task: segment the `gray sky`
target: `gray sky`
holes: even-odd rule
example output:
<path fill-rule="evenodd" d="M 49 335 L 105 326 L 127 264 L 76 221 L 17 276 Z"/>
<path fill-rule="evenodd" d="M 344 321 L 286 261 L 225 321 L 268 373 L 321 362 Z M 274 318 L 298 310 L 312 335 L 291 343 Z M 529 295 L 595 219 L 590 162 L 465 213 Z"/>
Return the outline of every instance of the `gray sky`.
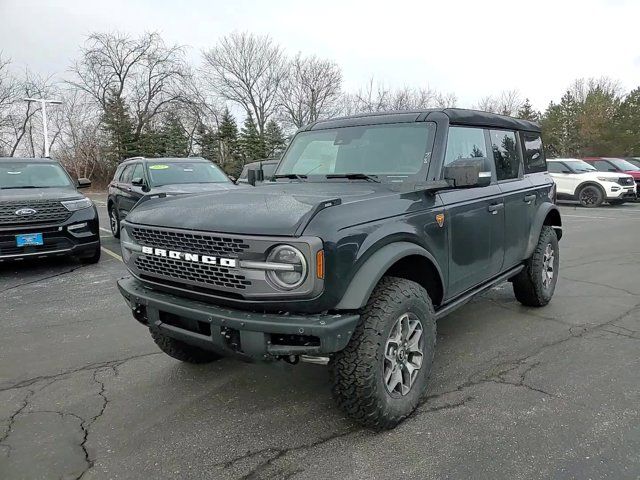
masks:
<path fill-rule="evenodd" d="M 314 54 L 335 60 L 343 69 L 346 89 L 355 90 L 372 76 L 390 86 L 430 86 L 438 90 L 457 93 L 460 106 L 469 106 L 482 96 L 516 88 L 542 110 L 550 100 L 557 100 L 574 78 L 606 75 L 621 81 L 624 88 L 628 90 L 640 85 L 640 44 L 637 25 L 640 18 L 640 0 L 539 0 L 535 1 L 471 0 L 366 1 L 328 0 L 308 2 L 283 0 L 260 1 L 240 0 L 213 1 L 197 0 L 100 0 L 0 0 L 0 52 L 14 61 L 14 68 L 28 67 L 39 74 L 63 76 L 89 31 L 117 30 L 134 34 L 154 30 L 160 32 L 167 42 L 190 46 L 189 56 L 196 62 L 200 62 L 200 51 L 212 46 L 220 36 L 235 30 L 241 30 L 270 35 L 290 53 Z"/>

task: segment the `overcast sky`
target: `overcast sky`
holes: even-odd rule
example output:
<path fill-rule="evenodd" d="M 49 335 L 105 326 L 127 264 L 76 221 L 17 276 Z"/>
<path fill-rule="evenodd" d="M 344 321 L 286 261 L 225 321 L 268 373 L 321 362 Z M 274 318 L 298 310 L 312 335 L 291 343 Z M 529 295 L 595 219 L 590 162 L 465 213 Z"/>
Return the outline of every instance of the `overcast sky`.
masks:
<path fill-rule="evenodd" d="M 574 78 L 606 75 L 619 80 L 627 90 L 640 85 L 640 0 L 541 0 L 524 2 L 511 0 L 457 1 L 340 0 L 304 1 L 273 0 L 264 2 L 245 0 L 102 0 L 0 0 L 0 52 L 13 60 L 14 68 L 28 67 L 37 73 L 62 75 L 76 56 L 87 34 L 94 31 L 117 30 L 133 34 L 149 31 L 159 31 L 167 42 L 190 46 L 189 57 L 199 63 L 201 50 L 214 45 L 219 37 L 236 30 L 270 35 L 290 53 L 314 54 L 335 60 L 343 69 L 346 89 L 355 90 L 371 77 L 392 86 L 428 86 L 444 92 L 456 92 L 460 106 L 470 106 L 482 96 L 516 88 L 542 110 L 550 100 L 557 100 Z"/>

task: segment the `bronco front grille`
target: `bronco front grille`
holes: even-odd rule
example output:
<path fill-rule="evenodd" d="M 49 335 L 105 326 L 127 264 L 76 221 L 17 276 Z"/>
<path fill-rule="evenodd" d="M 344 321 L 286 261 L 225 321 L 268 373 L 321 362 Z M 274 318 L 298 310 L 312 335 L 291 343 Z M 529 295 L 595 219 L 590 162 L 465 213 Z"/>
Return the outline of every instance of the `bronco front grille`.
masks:
<path fill-rule="evenodd" d="M 18 226 L 39 223 L 61 223 L 65 221 L 70 217 L 72 213 L 64 207 L 60 201 L 44 200 L 30 200 L 26 201 L 12 201 L 0 203 L 0 226 L 10 226 L 14 225 Z M 34 209 L 35 213 L 27 216 L 17 215 L 16 212 L 22 209 Z"/>
<path fill-rule="evenodd" d="M 163 248 L 192 253 L 196 253 L 215 256 L 237 257 L 241 253 L 250 248 L 242 239 L 200 233 L 178 232 L 147 228 L 135 227 L 131 229 L 131 234 L 138 243 L 145 246 Z"/>
<path fill-rule="evenodd" d="M 218 288 L 236 289 L 243 290 L 251 285 L 251 281 L 247 280 L 245 276 L 235 273 L 230 269 L 221 266 L 195 263 L 171 258 L 142 255 L 135 258 L 135 266 L 141 273 L 151 275 L 155 277 L 167 278 L 186 281 L 201 284 L 213 289 Z"/>

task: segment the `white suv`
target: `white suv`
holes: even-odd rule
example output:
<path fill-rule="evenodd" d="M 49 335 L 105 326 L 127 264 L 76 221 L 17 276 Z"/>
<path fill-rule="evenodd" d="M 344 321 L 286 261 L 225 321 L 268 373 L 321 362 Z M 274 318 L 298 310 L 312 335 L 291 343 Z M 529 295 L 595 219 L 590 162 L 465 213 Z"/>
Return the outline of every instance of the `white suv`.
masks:
<path fill-rule="evenodd" d="M 623 203 L 628 200 L 634 200 L 636 196 L 636 186 L 633 176 L 622 173 L 602 172 L 597 170 L 590 164 L 578 159 L 547 159 L 548 170 L 555 182 L 559 199 L 565 199 L 578 200 L 584 207 L 597 207 L 605 201 L 613 205 Z"/>

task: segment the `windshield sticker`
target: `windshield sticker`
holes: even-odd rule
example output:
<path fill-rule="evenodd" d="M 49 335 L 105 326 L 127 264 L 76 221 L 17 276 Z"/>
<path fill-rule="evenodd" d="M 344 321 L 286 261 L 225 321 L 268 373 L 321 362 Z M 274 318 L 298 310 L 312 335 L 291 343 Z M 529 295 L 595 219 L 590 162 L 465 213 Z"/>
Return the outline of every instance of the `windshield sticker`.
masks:
<path fill-rule="evenodd" d="M 154 170 L 164 170 L 169 168 L 169 166 L 167 165 L 159 164 L 155 164 L 157 165 L 153 165 L 149 166 L 149 169 Z"/>

